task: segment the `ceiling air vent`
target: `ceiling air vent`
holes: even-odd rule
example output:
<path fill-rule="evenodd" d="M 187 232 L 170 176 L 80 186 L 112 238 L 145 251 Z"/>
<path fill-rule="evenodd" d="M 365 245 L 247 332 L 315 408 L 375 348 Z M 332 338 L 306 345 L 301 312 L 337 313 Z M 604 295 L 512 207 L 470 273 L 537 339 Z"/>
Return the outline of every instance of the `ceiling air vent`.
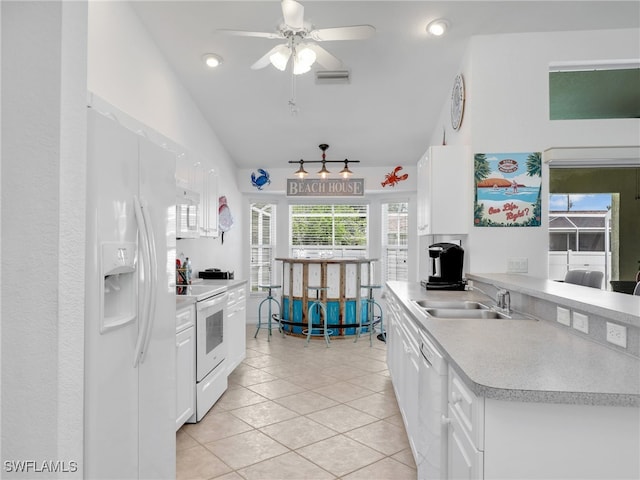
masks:
<path fill-rule="evenodd" d="M 348 70 L 320 70 L 316 72 L 316 84 L 338 84 L 349 83 L 350 75 Z"/>

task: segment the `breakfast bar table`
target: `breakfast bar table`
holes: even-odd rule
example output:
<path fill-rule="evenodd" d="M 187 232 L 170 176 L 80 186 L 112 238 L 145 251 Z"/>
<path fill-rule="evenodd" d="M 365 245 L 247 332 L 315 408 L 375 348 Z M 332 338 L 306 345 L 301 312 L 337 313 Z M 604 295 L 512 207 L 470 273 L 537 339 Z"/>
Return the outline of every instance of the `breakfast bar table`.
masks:
<path fill-rule="evenodd" d="M 370 282 L 372 275 L 372 265 L 377 259 L 333 257 L 329 258 L 275 258 L 282 263 L 282 312 L 278 319 L 284 331 L 291 334 L 301 334 L 308 326 L 308 307 L 315 299 L 315 294 L 309 292 L 310 288 L 319 287 L 319 300 L 326 306 L 327 323 L 332 332 L 332 336 L 355 335 L 362 319 L 367 317 L 367 303 L 361 301 L 361 286 Z"/>

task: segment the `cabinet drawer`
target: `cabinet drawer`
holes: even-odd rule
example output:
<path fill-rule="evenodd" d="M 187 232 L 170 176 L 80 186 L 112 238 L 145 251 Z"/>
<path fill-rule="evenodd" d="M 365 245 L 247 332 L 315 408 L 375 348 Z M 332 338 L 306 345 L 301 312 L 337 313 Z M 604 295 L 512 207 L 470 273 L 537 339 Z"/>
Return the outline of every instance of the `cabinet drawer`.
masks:
<path fill-rule="evenodd" d="M 195 306 L 192 305 L 181 309 L 176 312 L 176 331 L 177 333 L 189 327 L 194 325 L 195 319 Z"/>
<path fill-rule="evenodd" d="M 466 385 L 451 366 L 449 368 L 449 378 L 448 399 L 450 407 L 460 420 L 461 426 L 466 432 L 476 448 L 484 451 L 484 398 L 476 396 Z"/>
<path fill-rule="evenodd" d="M 484 478 L 484 453 L 473 445 L 472 441 L 469 437 L 461 420 L 449 404 L 448 417 L 449 415 L 449 425 L 447 453 L 447 478 L 455 479 L 480 480 Z"/>
<path fill-rule="evenodd" d="M 231 306 L 244 301 L 246 297 L 245 288 L 241 287 L 242 288 L 236 288 L 228 291 L 228 297 L 227 306 Z"/>

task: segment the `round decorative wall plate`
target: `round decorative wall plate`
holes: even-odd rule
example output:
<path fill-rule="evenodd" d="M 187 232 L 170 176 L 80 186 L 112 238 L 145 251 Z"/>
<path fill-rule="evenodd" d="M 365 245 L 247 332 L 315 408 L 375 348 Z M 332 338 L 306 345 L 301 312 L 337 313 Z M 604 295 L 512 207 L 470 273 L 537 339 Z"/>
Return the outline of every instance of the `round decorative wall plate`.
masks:
<path fill-rule="evenodd" d="M 462 75 L 458 74 L 455 78 L 452 91 L 451 100 L 451 122 L 454 130 L 458 130 L 462 122 L 464 111 L 465 94 L 464 89 L 464 81 Z"/>

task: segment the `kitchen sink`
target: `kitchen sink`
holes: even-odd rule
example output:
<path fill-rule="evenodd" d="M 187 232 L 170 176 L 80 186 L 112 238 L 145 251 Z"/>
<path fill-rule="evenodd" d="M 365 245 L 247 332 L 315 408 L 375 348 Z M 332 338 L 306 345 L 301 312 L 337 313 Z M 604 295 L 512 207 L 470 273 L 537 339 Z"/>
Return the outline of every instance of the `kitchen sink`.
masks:
<path fill-rule="evenodd" d="M 489 306 L 478 302 L 472 301 L 440 301 L 420 300 L 416 300 L 415 303 L 422 308 L 439 309 L 473 310 L 488 310 Z"/>
<path fill-rule="evenodd" d="M 460 318 L 487 319 L 510 318 L 506 315 L 493 310 L 483 309 L 478 309 L 474 310 L 470 309 L 435 308 L 428 308 L 424 311 L 430 316 L 436 318 Z"/>

